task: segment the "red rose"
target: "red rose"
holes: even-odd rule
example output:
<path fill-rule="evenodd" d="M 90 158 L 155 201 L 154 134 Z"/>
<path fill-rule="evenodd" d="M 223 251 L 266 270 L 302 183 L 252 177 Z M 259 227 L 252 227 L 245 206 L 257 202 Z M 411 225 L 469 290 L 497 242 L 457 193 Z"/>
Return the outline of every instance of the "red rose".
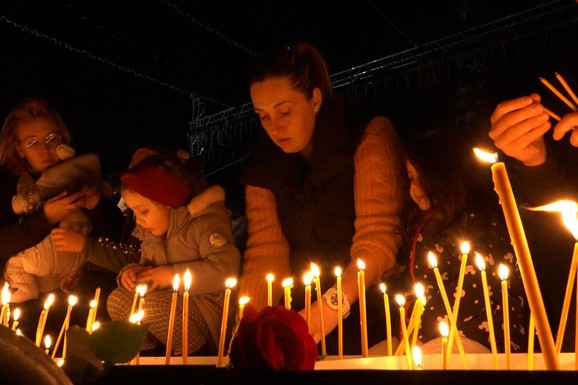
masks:
<path fill-rule="evenodd" d="M 253 305 L 247 304 L 244 309 L 242 318 L 230 345 L 229 360 L 231 366 L 237 368 L 259 370 L 313 370 L 318 356 L 317 346 L 313 338 L 309 333 L 307 324 L 303 317 L 296 312 L 279 305 L 272 307 L 266 307 L 258 312 Z"/>

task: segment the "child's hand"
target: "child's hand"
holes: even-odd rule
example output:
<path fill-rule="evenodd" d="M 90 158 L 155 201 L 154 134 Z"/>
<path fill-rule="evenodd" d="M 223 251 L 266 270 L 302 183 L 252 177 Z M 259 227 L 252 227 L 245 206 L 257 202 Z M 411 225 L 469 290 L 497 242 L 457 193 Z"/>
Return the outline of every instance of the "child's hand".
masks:
<path fill-rule="evenodd" d="M 151 268 L 145 271 L 140 272 L 137 276 L 137 280 L 142 283 L 147 283 L 148 287 L 146 292 L 151 292 L 158 289 L 168 287 L 172 285 L 173 275 L 171 266 L 166 265 Z"/>
<path fill-rule="evenodd" d="M 135 264 L 126 267 L 122 272 L 120 279 L 122 286 L 126 288 L 129 292 L 134 292 L 137 285 L 141 284 L 146 283 L 146 281 L 142 281 L 138 279 L 138 274 L 153 267 L 149 266 Z"/>
<path fill-rule="evenodd" d="M 56 251 L 72 252 L 76 252 L 78 253 L 82 251 L 86 243 L 87 236 L 82 233 L 76 231 L 71 229 L 64 228 L 55 228 L 51 231 L 50 236 L 53 244 Z"/>

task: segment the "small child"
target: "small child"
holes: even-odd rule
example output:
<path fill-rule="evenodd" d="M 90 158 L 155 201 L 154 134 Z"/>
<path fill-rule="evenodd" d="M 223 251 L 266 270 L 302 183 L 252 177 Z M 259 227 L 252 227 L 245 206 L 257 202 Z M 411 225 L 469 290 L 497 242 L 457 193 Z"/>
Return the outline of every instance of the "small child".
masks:
<path fill-rule="evenodd" d="M 66 252 L 57 252 L 54 247 L 50 236 L 46 236 L 42 242 L 19 253 L 8 260 L 5 266 L 4 275 L 6 280 L 12 289 L 11 302 L 18 303 L 38 298 L 40 293 L 51 291 L 60 287 L 66 290 L 69 282 L 73 277 L 78 277 L 81 268 L 86 262 L 80 257 L 80 253 Z M 17 186 L 17 193 L 12 200 L 12 208 L 17 215 L 28 215 L 40 209 L 46 200 L 63 191 L 75 191 L 86 185 L 101 188 L 102 184 L 101 168 L 98 155 L 89 153 L 75 157 L 75 150 L 66 144 L 60 144 L 57 148 L 57 155 L 63 161 L 46 170 L 35 183 L 28 173 L 21 177 Z M 92 226 L 88 218 L 80 208 L 60 222 L 59 226 L 71 229 L 86 235 L 92 230 Z"/>
<path fill-rule="evenodd" d="M 230 213 L 225 204 L 225 193 L 222 187 L 216 185 L 210 186 L 185 162 L 174 154 L 153 154 L 145 156 L 121 174 L 121 194 L 126 205 L 133 211 L 136 218 L 136 225 L 133 235 L 141 240 L 141 254 L 139 264 L 130 264 L 123 268 L 117 278 L 119 285 L 108 297 L 107 308 L 112 320 L 129 320 L 136 286 L 140 284 L 147 284 L 144 306 L 144 317 L 141 322 L 150 326 L 143 350 L 154 348 L 159 343 L 166 344 L 169 323 L 167 315 L 170 311 L 174 277 L 177 273 L 182 280 L 178 291 L 183 292 L 183 276 L 188 269 L 193 277 L 189 292 L 188 317 L 188 348 L 189 354 L 215 353 L 219 340 L 226 279 L 238 276 L 241 258 L 233 238 Z M 175 318 L 172 352 L 179 355 L 182 350 L 182 315 Z M 177 303 L 177 314 L 182 314 L 182 294 Z"/>

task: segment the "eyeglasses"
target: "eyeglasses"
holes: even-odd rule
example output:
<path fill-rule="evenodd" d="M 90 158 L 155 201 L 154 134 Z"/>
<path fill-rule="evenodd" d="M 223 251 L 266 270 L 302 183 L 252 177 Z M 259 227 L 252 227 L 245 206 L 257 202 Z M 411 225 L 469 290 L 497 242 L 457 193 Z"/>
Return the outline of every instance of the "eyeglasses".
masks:
<path fill-rule="evenodd" d="M 51 147 L 55 147 L 62 144 L 62 139 L 61 135 L 55 133 L 51 133 L 42 139 L 35 137 L 27 137 L 23 143 L 26 148 L 31 150 L 35 150 L 40 149 L 41 142 L 43 141 L 46 146 Z"/>

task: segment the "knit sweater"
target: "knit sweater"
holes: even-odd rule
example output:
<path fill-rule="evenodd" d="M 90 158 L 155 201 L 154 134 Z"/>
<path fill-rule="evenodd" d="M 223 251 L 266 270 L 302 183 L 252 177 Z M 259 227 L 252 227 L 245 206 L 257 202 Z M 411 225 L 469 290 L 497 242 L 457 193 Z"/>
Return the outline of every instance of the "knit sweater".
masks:
<path fill-rule="evenodd" d="M 360 258 L 364 260 L 375 259 L 379 267 L 379 276 L 390 271 L 395 265 L 396 255 L 401 242 L 400 229 L 400 214 L 402 207 L 404 192 L 404 177 L 405 167 L 401 150 L 401 144 L 396 132 L 388 119 L 384 117 L 375 117 L 368 124 L 354 154 L 354 164 L 355 230 L 350 251 L 352 259 Z M 281 223 L 277 214 L 277 206 L 274 194 L 271 190 L 246 184 L 245 191 L 249 236 L 244 257 L 243 273 L 239 281 L 239 295 L 247 295 L 258 309 L 267 305 L 267 288 L 265 277 L 268 273 L 273 273 L 278 280 L 292 275 L 289 258 L 290 254 L 290 246 L 282 231 Z M 273 303 L 278 303 L 283 293 L 280 283 L 273 285 Z"/>

